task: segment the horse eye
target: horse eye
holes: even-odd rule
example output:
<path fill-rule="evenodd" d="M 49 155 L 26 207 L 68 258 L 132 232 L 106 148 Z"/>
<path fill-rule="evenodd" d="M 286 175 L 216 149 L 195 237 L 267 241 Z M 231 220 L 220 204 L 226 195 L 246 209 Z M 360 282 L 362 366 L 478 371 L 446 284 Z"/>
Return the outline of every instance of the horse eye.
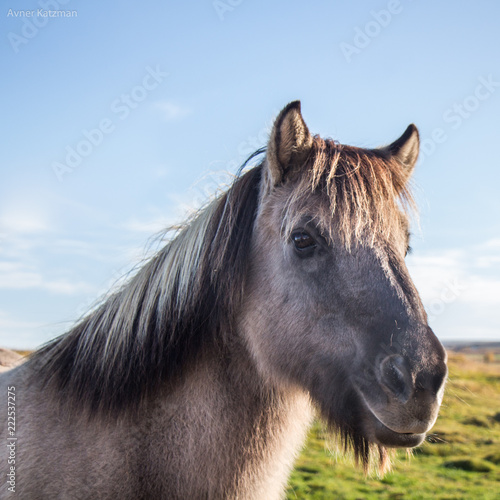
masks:
<path fill-rule="evenodd" d="M 291 238 L 294 244 L 296 250 L 301 251 L 311 250 L 316 247 L 316 242 L 308 233 L 300 231 L 302 232 L 296 232 L 292 234 Z"/>

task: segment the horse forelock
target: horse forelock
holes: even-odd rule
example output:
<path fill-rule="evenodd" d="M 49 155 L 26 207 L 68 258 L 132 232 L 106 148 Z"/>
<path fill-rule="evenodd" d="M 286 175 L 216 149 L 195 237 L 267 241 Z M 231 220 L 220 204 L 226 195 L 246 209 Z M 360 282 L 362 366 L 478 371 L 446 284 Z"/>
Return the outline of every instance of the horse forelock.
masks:
<path fill-rule="evenodd" d="M 258 166 L 237 178 L 228 190 L 202 210 L 161 250 L 149 261 L 120 289 L 67 333 L 49 343 L 32 356 L 34 379 L 60 392 L 68 402 L 69 407 L 77 411 L 86 410 L 91 416 L 99 412 L 110 414 L 129 409 L 134 410 L 164 383 L 181 377 L 190 361 L 195 358 L 201 347 L 209 343 L 220 348 L 226 340 L 215 337 L 231 330 L 234 309 L 241 297 L 249 247 L 257 208 L 262 166 Z"/>
<path fill-rule="evenodd" d="M 416 214 L 415 205 L 408 181 L 408 173 L 405 167 L 381 149 L 365 149 L 340 144 L 335 141 L 315 136 L 311 152 L 302 169 L 302 174 L 294 185 L 284 205 L 283 215 L 285 236 L 289 235 L 299 220 L 305 216 L 310 217 L 323 228 L 330 241 L 340 240 L 349 248 L 353 242 L 366 239 L 365 243 L 372 245 L 378 236 L 389 238 L 395 226 L 401 223 L 401 217 Z M 312 193 L 320 193 L 323 204 L 319 203 L 311 208 L 311 197 Z M 370 238 L 362 237 L 370 234 Z"/>

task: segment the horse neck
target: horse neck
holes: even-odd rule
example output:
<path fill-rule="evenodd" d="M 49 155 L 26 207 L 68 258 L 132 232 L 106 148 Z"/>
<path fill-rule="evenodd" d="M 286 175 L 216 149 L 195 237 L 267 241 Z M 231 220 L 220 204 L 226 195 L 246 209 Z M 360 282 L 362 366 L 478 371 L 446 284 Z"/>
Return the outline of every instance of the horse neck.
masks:
<path fill-rule="evenodd" d="M 213 498 L 233 496 L 240 498 L 280 498 L 297 450 L 303 442 L 312 414 L 308 396 L 297 388 L 287 387 L 278 388 L 266 384 L 261 378 L 244 349 L 234 345 L 231 352 L 221 356 L 215 349 L 204 352 L 174 391 L 164 397 L 163 402 L 156 411 L 155 421 L 166 422 L 164 431 L 168 437 L 168 443 L 164 443 L 172 453 L 170 467 L 187 475 L 183 484 L 189 484 L 192 489 L 182 494 L 194 497 L 209 483 Z"/>

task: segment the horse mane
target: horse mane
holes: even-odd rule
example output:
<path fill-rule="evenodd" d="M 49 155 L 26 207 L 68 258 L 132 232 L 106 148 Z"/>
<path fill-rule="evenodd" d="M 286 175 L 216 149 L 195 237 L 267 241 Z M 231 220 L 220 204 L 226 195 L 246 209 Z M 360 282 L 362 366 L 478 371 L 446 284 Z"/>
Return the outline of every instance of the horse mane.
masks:
<path fill-rule="evenodd" d="M 60 399 L 70 402 L 79 409 L 89 409 L 89 416 L 100 411 L 117 414 L 121 410 L 137 408 L 166 381 L 181 376 L 186 365 L 206 344 L 217 343 L 216 335 L 230 331 L 234 309 L 241 299 L 248 253 L 257 209 L 262 169 L 262 164 L 238 176 L 230 188 L 198 213 L 173 239 L 150 260 L 119 290 L 69 331 L 35 352 L 30 362 L 35 364 L 34 376 L 47 386 L 53 383 L 61 395 Z M 252 154 L 241 168 L 240 173 L 249 160 L 265 151 L 261 149 Z"/>

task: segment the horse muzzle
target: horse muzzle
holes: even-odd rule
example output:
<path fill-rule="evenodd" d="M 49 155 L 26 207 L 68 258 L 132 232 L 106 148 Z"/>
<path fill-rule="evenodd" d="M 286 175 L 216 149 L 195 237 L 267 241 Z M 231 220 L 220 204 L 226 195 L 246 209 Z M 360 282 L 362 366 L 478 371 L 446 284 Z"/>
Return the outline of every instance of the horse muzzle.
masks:
<path fill-rule="evenodd" d="M 375 379 L 363 384 L 356 384 L 359 395 L 365 408 L 364 423 L 364 428 L 368 438 L 372 441 L 387 447 L 413 447 L 422 443 L 426 434 L 433 426 L 437 418 L 440 405 L 442 401 L 447 373 L 447 367 L 444 359 L 437 360 L 429 366 L 419 371 L 411 369 L 410 364 L 404 357 L 398 354 L 394 354 L 384 358 L 375 371 Z"/>

